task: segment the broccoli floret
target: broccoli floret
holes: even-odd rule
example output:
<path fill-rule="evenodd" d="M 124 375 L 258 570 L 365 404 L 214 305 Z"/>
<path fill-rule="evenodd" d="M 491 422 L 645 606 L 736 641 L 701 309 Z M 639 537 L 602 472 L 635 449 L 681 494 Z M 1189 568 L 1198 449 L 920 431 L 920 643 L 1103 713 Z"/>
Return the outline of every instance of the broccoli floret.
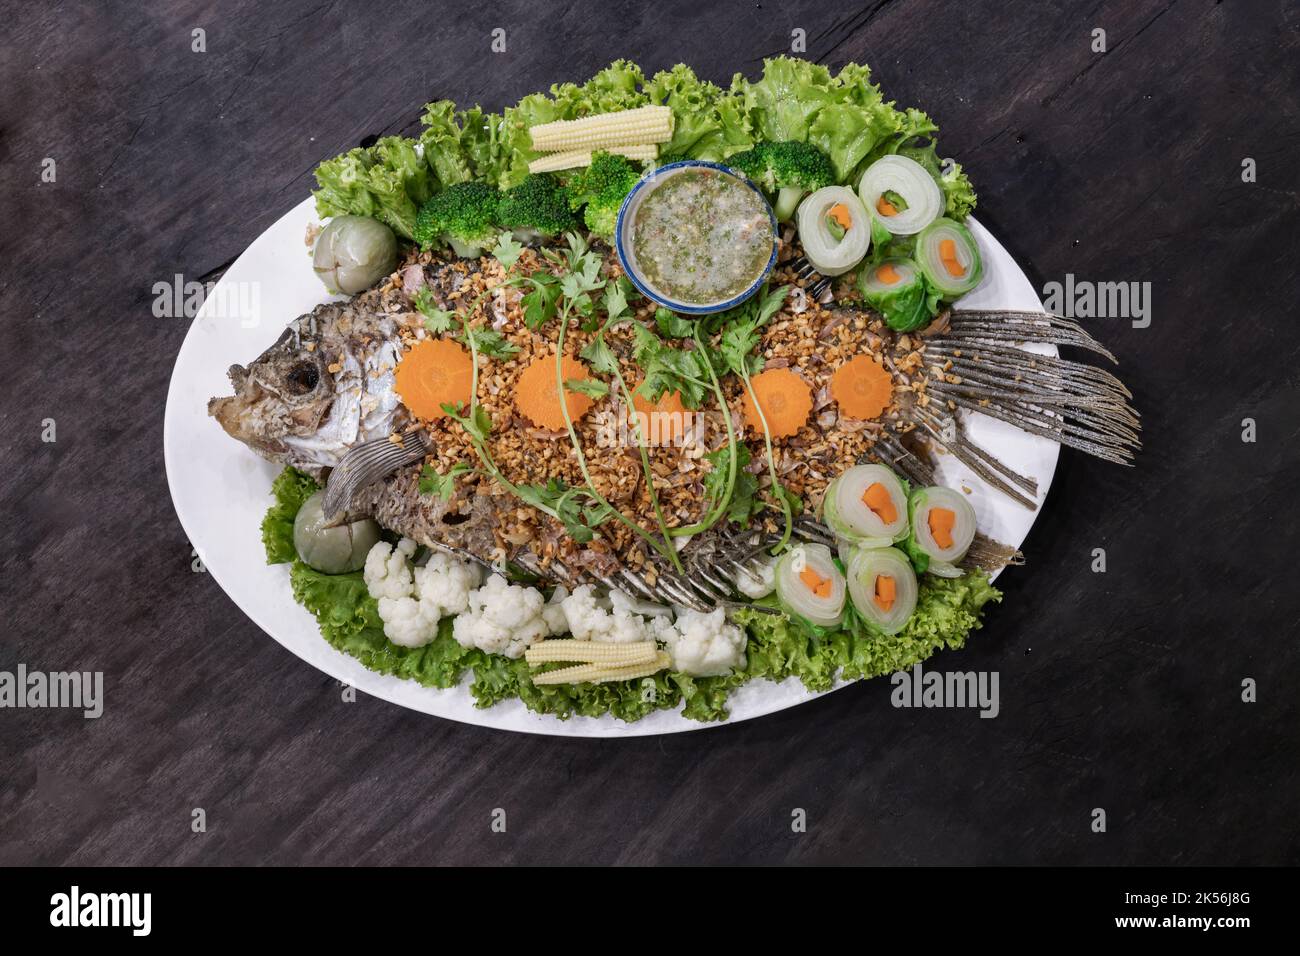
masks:
<path fill-rule="evenodd" d="M 458 255 L 476 258 L 497 233 L 495 219 L 501 195 L 497 189 L 481 182 L 461 182 L 453 185 L 436 194 L 421 207 L 415 222 L 414 238 L 424 250 L 441 241 L 449 242 Z"/>
<path fill-rule="evenodd" d="M 614 154 L 597 152 L 593 157 L 591 165 L 574 176 L 568 186 L 570 207 L 575 211 L 585 205 L 584 221 L 591 232 L 609 239 L 613 237 L 619 210 L 624 199 L 640 178 L 640 172 L 628 159 Z"/>
<path fill-rule="evenodd" d="M 726 164 L 741 172 L 769 192 L 778 192 L 775 210 L 778 220 L 785 221 L 791 217 L 804 193 L 830 186 L 836 182 L 833 164 L 824 152 L 810 143 L 794 141 L 771 142 L 759 142 L 749 150 L 728 157 Z"/>
<path fill-rule="evenodd" d="M 523 182 L 503 193 L 497 215 L 497 224 L 508 229 L 531 232 L 543 236 L 553 236 L 576 228 L 578 222 L 570 209 L 568 194 L 555 176 L 548 174 L 534 174 L 528 176 Z"/>

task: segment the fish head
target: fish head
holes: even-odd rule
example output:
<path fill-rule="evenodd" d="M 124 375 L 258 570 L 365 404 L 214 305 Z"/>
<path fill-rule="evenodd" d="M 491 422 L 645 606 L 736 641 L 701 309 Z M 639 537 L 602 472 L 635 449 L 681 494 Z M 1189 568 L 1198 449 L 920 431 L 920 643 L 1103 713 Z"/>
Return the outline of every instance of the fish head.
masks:
<path fill-rule="evenodd" d="M 394 373 L 401 349 L 393 322 L 385 316 L 362 316 L 336 304 L 325 305 L 291 323 L 274 344 L 246 366 L 234 365 L 227 371 L 235 394 L 209 400 L 208 411 L 229 435 L 271 461 L 287 464 L 318 477 L 323 469 L 335 466 L 351 445 L 387 434 L 395 427 L 401 406 L 393 389 Z"/>

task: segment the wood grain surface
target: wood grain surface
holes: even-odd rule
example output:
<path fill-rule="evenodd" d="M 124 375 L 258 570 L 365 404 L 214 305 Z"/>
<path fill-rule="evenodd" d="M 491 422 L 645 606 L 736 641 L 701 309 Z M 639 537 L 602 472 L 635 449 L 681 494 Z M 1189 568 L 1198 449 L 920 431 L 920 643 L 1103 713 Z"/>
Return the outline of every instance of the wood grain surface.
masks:
<path fill-rule="evenodd" d="M 0 315 L 4 323 L 2 669 L 103 670 L 107 705 L 97 721 L 66 711 L 0 709 L 0 864 L 757 863 L 1300 863 L 1300 741 L 1296 491 L 1300 421 L 1297 206 L 1300 195 L 1300 7 L 1285 1 L 880 0 L 842 8 L 825 2 L 378 3 L 22 3 L 0 3 Z M 191 549 L 171 508 L 162 462 L 162 404 L 187 320 L 152 316 L 153 282 L 212 277 L 309 189 L 315 164 L 369 136 L 415 130 L 422 103 L 440 96 L 497 109 L 561 79 L 583 79 L 615 57 L 633 57 L 649 72 L 683 61 L 719 82 L 789 48 L 792 29 L 806 29 L 808 59 L 869 62 L 889 97 L 930 111 L 980 191 L 979 213 L 1035 280 L 1151 281 L 1151 327 L 1111 318 L 1087 323 L 1115 352 L 1143 419 L 1146 448 L 1133 470 L 1064 452 L 1050 498 L 982 631 L 940 666 L 1000 672 L 1001 714 L 892 708 L 888 681 L 870 681 L 772 717 L 687 735 L 622 741 L 547 739 L 456 725 L 365 698 L 345 704 L 336 683 L 291 655 L 243 616 L 208 575 L 191 571 Z M 507 52 L 490 53 L 491 30 L 506 29 Z M 1094 548 L 1106 549 L 1108 572 L 1090 572 Z M 1093 29 L 1107 30 L 1108 52 L 1091 52 Z M 205 29 L 207 53 L 191 53 L 192 29 Z M 44 158 L 56 159 L 57 182 L 40 182 Z M 1107 810 L 1107 832 L 1091 831 L 1093 808 Z M 1258 702 L 1242 702 L 1243 679 L 1257 681 Z M 1257 161 L 1257 182 L 1242 183 L 1244 158 Z M 205 809 L 207 832 L 191 832 L 193 809 Z M 1257 442 L 1241 441 L 1245 417 L 1257 421 Z M 43 419 L 56 420 L 57 442 L 41 441 Z M 807 811 L 807 833 L 791 832 L 795 809 Z M 506 833 L 491 830 L 495 808 L 506 810 Z"/>

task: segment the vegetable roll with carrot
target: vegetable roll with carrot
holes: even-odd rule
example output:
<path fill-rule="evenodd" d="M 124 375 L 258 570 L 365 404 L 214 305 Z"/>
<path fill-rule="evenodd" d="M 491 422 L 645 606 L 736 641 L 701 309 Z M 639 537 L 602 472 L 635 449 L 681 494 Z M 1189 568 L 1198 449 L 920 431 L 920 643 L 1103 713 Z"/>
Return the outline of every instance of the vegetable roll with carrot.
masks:
<path fill-rule="evenodd" d="M 775 576 L 776 593 L 783 608 L 791 615 L 799 617 L 816 626 L 825 627 L 835 626 L 841 621 L 846 595 L 846 585 L 844 577 L 835 563 L 829 548 L 823 545 L 803 544 L 788 551 L 778 563 Z"/>
<path fill-rule="evenodd" d="M 917 237 L 915 258 L 927 281 L 947 299 L 954 299 L 974 289 L 982 279 L 982 260 L 975 240 L 965 226 L 947 218 L 941 218 L 932 223 Z"/>
<path fill-rule="evenodd" d="M 888 467 L 876 463 L 850 467 L 828 486 L 823 499 L 823 517 L 828 527 L 839 537 L 862 547 L 873 548 L 885 547 L 908 537 L 908 496 L 900 480 Z"/>
<path fill-rule="evenodd" d="M 936 311 L 938 296 L 931 296 L 923 275 L 914 261 L 903 258 L 889 258 L 877 263 L 866 265 L 859 276 L 859 289 L 866 303 L 880 313 L 888 326 L 896 331 L 905 332 L 922 328 L 930 322 Z"/>
<path fill-rule="evenodd" d="M 915 609 L 918 592 L 918 582 L 911 564 L 902 552 L 892 548 L 858 549 L 853 555 L 847 567 L 847 585 L 854 608 L 870 627 L 887 635 L 896 634 L 904 627 Z"/>
<path fill-rule="evenodd" d="M 917 234 L 940 216 L 944 209 L 945 201 L 939 185 L 928 171 L 914 160 L 898 155 L 887 155 L 872 164 L 863 174 L 858 191 L 861 202 L 887 231 L 896 236 L 909 236 Z"/>
<path fill-rule="evenodd" d="M 836 276 L 852 270 L 868 254 L 871 238 L 870 218 L 856 195 L 849 188 L 832 186 L 814 191 L 800 203 L 796 216 L 798 234 L 808 261 L 823 276 Z"/>
<path fill-rule="evenodd" d="M 928 564 L 920 569 L 942 577 L 960 577 L 962 572 L 957 566 L 971 545 L 976 531 L 976 518 L 974 510 L 964 494 L 948 488 L 936 486 L 919 489 L 910 498 L 911 542 L 914 550 L 928 559 Z"/>

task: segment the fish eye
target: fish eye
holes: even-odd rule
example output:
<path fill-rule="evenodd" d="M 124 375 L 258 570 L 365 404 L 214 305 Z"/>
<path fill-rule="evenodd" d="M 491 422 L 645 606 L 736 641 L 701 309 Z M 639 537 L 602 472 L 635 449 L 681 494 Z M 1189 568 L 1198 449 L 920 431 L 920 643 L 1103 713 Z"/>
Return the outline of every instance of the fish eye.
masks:
<path fill-rule="evenodd" d="M 306 394 L 314 389 L 319 381 L 319 370 L 315 363 L 309 362 L 300 362 L 289 369 L 285 375 L 286 383 L 298 394 Z"/>

